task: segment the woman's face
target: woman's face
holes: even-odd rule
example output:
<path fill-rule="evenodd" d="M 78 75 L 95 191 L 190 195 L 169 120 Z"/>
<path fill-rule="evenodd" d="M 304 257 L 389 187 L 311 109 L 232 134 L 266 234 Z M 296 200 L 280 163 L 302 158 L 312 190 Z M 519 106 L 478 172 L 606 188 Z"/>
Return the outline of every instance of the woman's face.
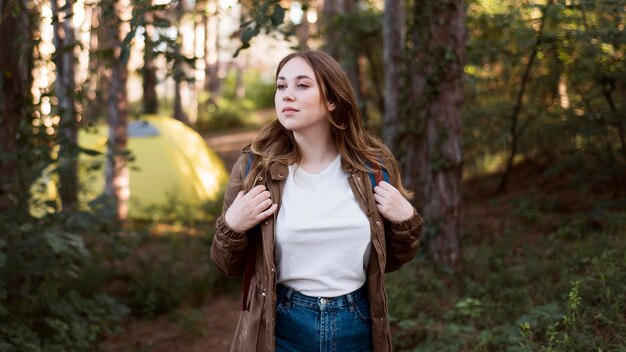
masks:
<path fill-rule="evenodd" d="M 304 132 L 308 129 L 315 130 L 320 127 L 327 127 L 329 123 L 326 116 L 334 109 L 334 104 L 326 102 L 320 94 L 320 89 L 313 70 L 306 61 L 298 57 L 294 57 L 283 66 L 278 74 L 276 83 L 275 106 L 279 121 L 285 128 L 294 132 Z"/>

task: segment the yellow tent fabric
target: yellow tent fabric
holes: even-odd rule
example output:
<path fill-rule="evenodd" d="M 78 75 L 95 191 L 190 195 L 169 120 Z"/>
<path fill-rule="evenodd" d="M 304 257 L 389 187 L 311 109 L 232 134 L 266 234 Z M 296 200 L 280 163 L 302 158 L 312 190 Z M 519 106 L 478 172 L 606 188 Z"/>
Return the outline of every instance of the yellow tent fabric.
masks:
<path fill-rule="evenodd" d="M 228 174 L 221 160 L 208 146 L 202 137 L 192 129 L 181 122 L 172 118 L 151 116 L 129 124 L 128 150 L 134 160 L 129 163 L 130 171 L 130 194 L 129 217 L 136 219 L 149 219 L 160 220 L 177 216 L 171 212 L 184 211 L 185 215 L 195 218 L 202 216 L 200 207 L 204 202 L 218 201 L 223 192 L 228 180 Z M 79 132 L 79 144 L 82 148 L 100 151 L 102 155 L 90 156 L 81 153 L 79 172 L 81 193 L 79 197 L 82 204 L 86 204 L 104 191 L 104 165 L 108 130 L 107 126 L 98 126 L 95 130 Z M 133 130 L 138 131 L 137 135 L 133 135 Z"/>

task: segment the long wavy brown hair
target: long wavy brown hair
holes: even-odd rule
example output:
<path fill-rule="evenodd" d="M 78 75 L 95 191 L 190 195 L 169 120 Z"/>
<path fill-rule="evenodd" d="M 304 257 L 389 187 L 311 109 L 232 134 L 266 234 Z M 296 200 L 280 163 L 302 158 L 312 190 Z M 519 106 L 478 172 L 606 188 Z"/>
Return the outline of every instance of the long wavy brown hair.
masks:
<path fill-rule="evenodd" d="M 397 162 L 390 151 L 380 140 L 373 136 L 363 127 L 361 114 L 356 104 L 355 95 L 351 85 L 346 75 L 336 60 L 326 53 L 318 51 L 300 51 L 288 55 L 282 59 L 278 65 L 276 72 L 276 78 L 284 65 L 292 59 L 298 57 L 306 61 L 314 71 L 320 92 L 325 101 L 334 103 L 336 108 L 330 112 L 330 124 L 332 137 L 341 156 L 352 168 L 365 172 L 372 172 L 372 164 L 385 169 L 389 174 L 390 182 L 398 188 L 402 195 L 408 198 L 412 198 L 412 192 L 405 189 L 402 183 Z M 300 162 L 301 155 L 292 132 L 283 127 L 277 119 L 262 128 L 257 136 L 250 145 L 251 152 L 255 154 L 254 162 L 244 182 L 245 188 L 249 189 L 253 187 L 256 176 L 267 172 L 271 163 L 278 162 L 287 165 Z"/>

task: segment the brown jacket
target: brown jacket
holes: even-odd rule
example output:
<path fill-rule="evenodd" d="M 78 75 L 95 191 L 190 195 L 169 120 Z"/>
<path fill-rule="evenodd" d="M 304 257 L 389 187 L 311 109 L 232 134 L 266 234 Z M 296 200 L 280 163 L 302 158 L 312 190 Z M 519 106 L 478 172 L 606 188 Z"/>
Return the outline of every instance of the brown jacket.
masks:
<path fill-rule="evenodd" d="M 268 174 L 256 176 L 255 184 L 263 184 L 269 189 L 273 202 L 280 205 L 275 214 L 247 233 L 240 233 L 229 228 L 224 219 L 224 214 L 242 188 L 248 154 L 244 152 L 233 168 L 228 187 L 225 194 L 223 212 L 216 222 L 216 230 L 211 248 L 211 258 L 218 269 L 228 276 L 244 276 L 247 258 L 255 258 L 247 292 L 243 292 L 244 300 L 237 327 L 231 347 L 231 351 L 241 352 L 264 351 L 274 352 L 275 346 L 274 325 L 275 321 L 276 283 L 276 270 L 274 262 L 274 223 L 281 204 L 281 196 L 288 170 L 287 166 L 277 163 L 271 163 Z M 418 239 L 424 221 L 416 211 L 410 219 L 399 222 L 390 222 L 382 218 L 376 207 L 369 175 L 351 168 L 342 161 L 342 168 L 351 175 L 347 178 L 360 206 L 367 215 L 371 225 L 372 247 L 367 276 L 367 280 L 372 328 L 373 350 L 377 352 L 386 352 L 392 350 L 389 322 L 387 320 L 387 298 L 383 280 L 384 273 L 394 271 L 413 258 L 418 248 Z"/>

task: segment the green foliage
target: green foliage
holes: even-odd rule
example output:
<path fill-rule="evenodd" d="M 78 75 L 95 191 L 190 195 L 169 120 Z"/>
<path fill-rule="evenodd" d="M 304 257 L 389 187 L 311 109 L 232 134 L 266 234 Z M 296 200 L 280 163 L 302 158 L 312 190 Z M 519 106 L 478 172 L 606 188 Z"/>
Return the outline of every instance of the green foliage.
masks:
<path fill-rule="evenodd" d="M 285 16 L 285 10 L 280 4 L 280 0 L 253 0 L 243 4 L 248 7 L 246 13 L 247 15 L 240 25 L 243 30 L 240 37 L 241 41 L 241 46 L 235 52 L 233 57 L 237 57 L 240 51 L 250 47 L 250 41 L 264 29 L 266 34 L 275 31 L 279 31 L 287 38 L 291 33 L 280 28 L 283 23 Z"/>
<path fill-rule="evenodd" d="M 626 19 L 623 1 L 602 1 L 556 2 L 543 5 L 530 1 L 496 3 L 484 0 L 470 2 L 466 25 L 470 32 L 467 50 L 466 81 L 466 95 L 464 113 L 464 145 L 466 165 L 471 172 L 495 171 L 504 165 L 505 155 L 511 141 L 511 119 L 533 45 L 539 40 L 537 56 L 530 70 L 530 76 L 522 102 L 522 107 L 514 133 L 517 139 L 517 153 L 523 158 L 547 157 L 556 168 L 574 172 L 581 182 L 592 180 L 598 184 L 609 184 L 616 188 L 623 183 L 620 176 L 626 172 L 626 148 L 623 131 L 626 127 L 623 117 L 626 106 L 618 96 L 623 96 L 626 76 L 626 58 L 624 54 L 626 33 L 620 29 Z M 539 37 L 539 23 L 542 13 L 545 17 L 545 29 Z M 601 173 L 591 171 L 601 169 Z"/>
<path fill-rule="evenodd" d="M 109 289 L 116 298 L 131 308 L 132 315 L 150 317 L 175 311 L 182 305 L 200 305 L 215 289 L 230 290 L 230 284 L 215 268 L 208 257 L 211 237 L 204 231 L 195 230 L 195 228 L 210 228 L 210 224 L 197 224 L 193 227 L 151 223 L 135 224 L 133 230 L 125 236 L 114 240 L 100 250 L 95 266 L 91 269 L 92 275 L 99 276 L 102 280 L 110 283 Z M 99 264 L 109 263 L 105 266 Z"/>
<path fill-rule="evenodd" d="M 198 119 L 195 126 L 196 130 L 203 134 L 230 129 L 257 127 L 267 122 L 265 118 L 261 117 L 257 112 L 273 110 L 274 104 L 274 77 L 265 75 L 261 71 L 251 70 L 246 70 L 240 78 L 242 83 L 240 89 L 245 89 L 245 93 L 237 92 L 237 70 L 230 70 L 223 82 L 221 95 L 216 99 L 210 99 L 206 95 L 201 98 L 201 105 L 205 107 L 199 111 Z M 275 116 L 272 112 L 269 116 Z"/>
<path fill-rule="evenodd" d="M 86 245 L 83 235 L 87 229 L 92 233 L 103 234 L 111 230 L 108 220 L 103 222 L 97 209 L 89 213 L 63 214 L 57 213 L 38 219 L 8 211 L 0 215 L 0 232 L 4 235 L 0 242 L 0 314 L 5 319 L 0 319 L 0 346 L 2 351 L 87 351 L 102 335 L 115 331 L 120 320 L 127 312 L 127 308 L 116 301 L 102 289 L 103 285 L 84 285 L 82 278 L 86 267 L 92 262 L 92 253 Z"/>
<path fill-rule="evenodd" d="M 206 222 L 214 221 L 217 215 L 221 212 L 222 202 L 222 195 L 217 199 L 213 201 L 209 200 L 203 203 L 199 206 L 180 199 L 174 194 L 168 194 L 167 198 L 165 203 L 158 205 L 153 205 L 144 207 L 144 212 L 147 216 L 143 220 L 149 223 L 160 223 L 178 226 L 198 226 L 205 225 Z M 142 204 L 136 204 L 139 208 Z"/>
<path fill-rule="evenodd" d="M 251 112 L 247 110 L 236 101 L 230 101 L 219 97 L 214 103 L 209 103 L 206 110 L 200 113 L 194 127 L 198 132 L 202 134 L 231 129 L 243 128 L 250 125 L 248 118 L 248 116 Z"/>
<path fill-rule="evenodd" d="M 237 69 L 230 70 L 222 83 L 222 88 L 221 97 L 230 101 L 242 100 L 241 104 L 244 109 L 251 110 L 258 110 L 272 108 L 274 107 L 275 79 L 273 72 L 265 72 L 255 69 L 247 69 L 242 72 L 237 72 Z M 242 97 L 237 91 L 237 74 L 241 74 L 241 85 L 240 89 L 244 89 L 245 91 Z"/>
<path fill-rule="evenodd" d="M 454 275 L 439 271 L 426 261 L 416 259 L 396 273 L 387 276 L 390 313 L 394 327 L 394 345 L 400 351 L 573 351 L 620 351 L 626 349 L 626 241 L 623 235 L 626 230 L 626 213 L 620 202 L 598 203 L 591 211 L 568 213 L 557 199 L 530 194 L 512 202 L 502 235 L 481 233 L 480 240 L 465 241 L 463 270 Z M 501 209 L 497 201 L 491 205 Z M 545 234 L 535 234 L 540 228 Z M 543 199 L 553 200 L 544 203 Z"/>

